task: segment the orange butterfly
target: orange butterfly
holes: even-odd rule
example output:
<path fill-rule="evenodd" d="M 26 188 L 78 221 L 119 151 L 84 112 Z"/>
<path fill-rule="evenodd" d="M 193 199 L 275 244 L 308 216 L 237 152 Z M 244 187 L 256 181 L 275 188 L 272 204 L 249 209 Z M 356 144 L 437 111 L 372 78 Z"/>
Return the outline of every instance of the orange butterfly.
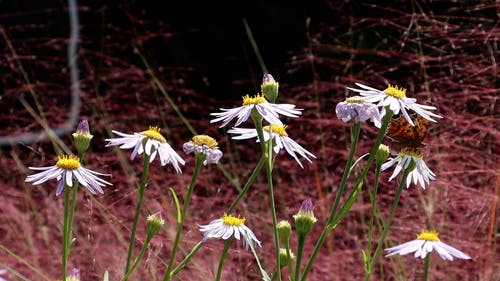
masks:
<path fill-rule="evenodd" d="M 408 122 L 403 115 L 396 118 L 392 118 L 387 130 L 386 136 L 389 137 L 398 148 L 398 149 L 405 148 L 415 149 L 426 146 L 426 145 L 423 141 L 427 133 L 430 126 L 430 121 L 418 115 L 413 114 L 410 116 L 415 126 L 411 126 Z"/>

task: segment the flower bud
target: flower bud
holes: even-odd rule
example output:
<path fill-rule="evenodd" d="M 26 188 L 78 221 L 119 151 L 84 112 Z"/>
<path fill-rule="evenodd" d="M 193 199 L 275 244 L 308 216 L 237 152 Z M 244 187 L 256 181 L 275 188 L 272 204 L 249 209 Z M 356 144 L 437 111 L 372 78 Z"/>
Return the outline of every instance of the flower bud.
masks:
<path fill-rule="evenodd" d="M 80 270 L 76 268 L 73 268 L 70 273 L 66 278 L 66 281 L 80 281 L 81 279 Z"/>
<path fill-rule="evenodd" d="M 147 231 L 147 235 L 152 236 L 156 235 L 161 229 L 162 228 L 164 224 L 164 220 L 162 218 L 155 214 L 154 214 L 147 216 L 147 228 L 146 226 Z"/>
<path fill-rule="evenodd" d="M 74 138 L 75 145 L 79 153 L 79 154 L 83 154 L 88 148 L 90 144 L 91 139 L 94 137 L 90 134 L 88 121 L 84 119 L 84 120 L 80 121 L 77 128 L 75 133 L 72 134 Z"/>
<path fill-rule="evenodd" d="M 310 198 L 304 200 L 297 214 L 293 216 L 295 220 L 295 226 L 298 234 L 304 236 L 308 234 L 312 230 L 312 226 L 317 222 L 317 220 L 314 215 L 313 210 L 313 206 L 312 202 Z"/>
<path fill-rule="evenodd" d="M 389 147 L 383 144 L 380 144 L 375 154 L 375 159 L 379 164 L 384 162 L 388 159 L 389 153 L 390 152 Z"/>
<path fill-rule="evenodd" d="M 287 242 L 289 239 L 291 232 L 291 226 L 289 222 L 285 220 L 281 220 L 277 225 L 277 227 L 278 235 L 282 242 Z"/>
<path fill-rule="evenodd" d="M 269 101 L 273 103 L 275 102 L 278 96 L 278 92 L 279 84 L 274 80 L 273 76 L 267 73 L 265 73 L 263 77 L 263 81 L 261 85 L 261 90 L 267 99 Z"/>
<path fill-rule="evenodd" d="M 292 262 L 295 257 L 293 253 L 294 252 L 288 251 L 287 253 L 287 250 L 283 248 L 280 248 L 279 255 L 280 263 L 280 267 L 282 268 L 291 265 Z"/>

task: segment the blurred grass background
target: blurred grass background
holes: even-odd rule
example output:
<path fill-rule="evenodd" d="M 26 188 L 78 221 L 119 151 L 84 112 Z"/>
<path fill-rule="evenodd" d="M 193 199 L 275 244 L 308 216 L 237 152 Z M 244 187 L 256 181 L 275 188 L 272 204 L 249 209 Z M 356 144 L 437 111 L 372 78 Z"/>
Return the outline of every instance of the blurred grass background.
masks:
<path fill-rule="evenodd" d="M 160 210 L 167 223 L 165 231 L 154 239 L 145 264 L 134 277 L 138 280 L 161 280 L 174 235 L 174 209 L 167 189 L 172 186 L 182 198 L 190 179 L 194 160 L 181 151 L 182 144 L 193 136 L 166 97 L 165 92 L 196 131 L 216 137 L 225 156 L 221 165 L 227 174 L 217 167 L 205 168 L 193 196 L 184 231 L 183 249 L 187 250 L 202 238 L 196 226 L 219 217 L 236 196 L 238 187 L 245 183 L 258 158 L 258 147 L 249 142 L 228 140 L 224 130 L 209 122 L 209 113 L 240 105 L 241 96 L 258 92 L 263 71 L 245 31 L 243 18 L 247 22 L 267 69 L 280 84 L 280 102 L 293 103 L 305 110 L 301 119 L 286 120 L 289 135 L 319 158 L 302 170 L 287 154 L 279 155 L 275 173 L 278 219 L 290 219 L 305 198 L 313 198 L 319 229 L 325 220 L 343 169 L 349 142 L 348 125 L 336 120 L 334 106 L 351 94 L 345 89 L 358 81 L 382 90 L 389 83 L 405 87 L 419 102 L 436 105 L 444 119 L 432 127 L 423 152 L 427 163 L 438 176 L 425 191 L 413 186 L 403 193 L 387 245 L 411 240 L 423 228 L 431 226 L 438 230 L 442 240 L 473 256 L 473 261 L 444 262 L 433 255 L 431 273 L 434 280 L 500 280 L 498 197 L 500 193 L 498 48 L 499 34 L 499 1 L 384 1 L 380 2 L 344 1 L 311 1 L 306 3 L 272 2 L 146 2 L 121 1 L 79 2 L 80 28 L 79 68 L 82 89 L 80 118 L 89 120 L 94 139 L 86 161 L 88 168 L 113 174 L 113 187 L 107 189 L 105 195 L 94 197 L 84 192 L 79 194 L 75 231 L 77 241 L 70 257 L 71 265 L 82 269 L 82 280 L 97 280 L 109 269 L 113 281 L 121 276 L 124 264 L 141 161 L 129 161 L 130 152 L 103 148 L 111 129 L 125 132 L 142 131 L 150 125 L 160 126 L 170 143 L 187 161 L 182 175 L 175 175 L 170 167 L 152 166 L 150 184 L 146 193 L 144 216 Z M 2 137 L 40 131 L 44 122 L 53 127 L 63 124 L 69 115 L 70 87 L 66 53 L 69 30 L 66 2 L 0 1 L 1 46 L 0 129 Z M 45 141 L 3 144 L 0 151 L 0 185 L 4 191 L 0 199 L 0 266 L 14 270 L 7 276 L 12 280 L 52 280 L 59 276 L 62 209 L 62 200 L 55 197 L 55 182 L 34 187 L 24 183 L 28 166 L 51 166 L 56 158 L 54 143 Z M 369 201 L 365 191 L 344 221 L 330 236 L 310 275 L 310 280 L 359 280 L 364 276 L 360 251 L 365 247 Z M 272 230 L 265 177 L 260 177 L 237 209 L 263 243 L 260 253 L 269 272 L 273 270 Z M 390 260 L 383 257 L 373 280 L 416 280 L 422 277 L 422 262 L 409 256 Z M 210 241 L 177 280 L 212 280 L 222 245 L 221 241 Z M 250 255 L 235 245 L 223 276 L 223 280 L 256 280 L 260 275 Z M 396 182 L 386 183 L 389 174 L 384 174 L 379 192 L 380 217 L 385 218 L 394 196 Z M 376 132 L 371 126 L 364 126 L 359 156 L 368 151 Z M 59 136 L 71 148 L 71 135 Z M 143 230 L 139 227 L 138 239 L 145 238 Z"/>

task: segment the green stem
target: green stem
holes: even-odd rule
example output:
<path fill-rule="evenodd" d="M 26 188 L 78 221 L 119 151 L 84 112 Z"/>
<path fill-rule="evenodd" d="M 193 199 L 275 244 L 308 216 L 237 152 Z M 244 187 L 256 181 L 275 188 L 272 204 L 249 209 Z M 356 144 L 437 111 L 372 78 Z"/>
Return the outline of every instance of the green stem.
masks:
<path fill-rule="evenodd" d="M 76 202 L 76 196 L 79 184 L 78 180 L 74 182 L 72 189 L 65 185 L 64 190 L 64 210 L 63 233 L 63 261 L 62 259 L 63 267 L 63 280 L 65 280 L 67 271 L 66 266 L 67 268 L 67 263 L 71 249 L 71 243 L 72 229 L 74 213 Z"/>
<path fill-rule="evenodd" d="M 293 265 L 293 261 L 291 257 L 290 246 L 289 240 L 288 238 L 285 242 L 285 247 L 288 259 L 290 262 L 290 264 L 288 264 L 290 273 L 291 281 L 294 281 L 298 279 L 294 278 L 296 279 L 292 279 L 295 275 L 294 270 L 298 270 L 299 269 L 294 269 Z"/>
<path fill-rule="evenodd" d="M 265 162 L 266 158 L 262 157 L 257 164 L 251 175 L 243 188 L 240 192 L 238 196 L 231 205 L 226 211 L 227 214 L 230 214 L 236 207 L 239 202 L 243 197 L 246 193 L 254 181 L 256 177 L 259 173 L 262 167 Z M 192 257 L 203 245 L 207 241 L 203 241 L 198 242 L 188 255 L 172 270 L 170 274 L 170 278 L 174 276 L 189 262 Z"/>
<path fill-rule="evenodd" d="M 429 269 L 430 265 L 430 254 L 431 253 L 427 254 L 424 260 L 424 276 L 423 280 L 426 281 L 428 280 Z"/>
<path fill-rule="evenodd" d="M 268 187 L 269 189 L 270 207 L 272 215 L 274 235 L 275 248 L 276 268 L 276 277 L 278 281 L 281 281 L 281 270 L 279 254 L 280 249 L 279 244 L 279 238 L 277 226 L 277 218 L 275 206 L 273 183 L 272 175 L 273 165 L 272 157 L 273 153 L 273 145 L 272 130 L 272 126 L 269 126 L 269 139 L 267 143 L 267 152 L 266 149 L 266 144 L 263 133 L 262 122 L 254 122 L 256 127 L 262 151 L 266 160 L 266 167 Z"/>
<path fill-rule="evenodd" d="M 222 270 L 224 262 L 227 257 L 228 250 L 232 240 L 232 238 L 228 238 L 230 239 L 225 240 L 225 243 L 224 248 L 221 255 L 220 261 L 218 267 L 217 274 L 215 280 L 216 281 L 220 281 L 221 273 L 222 275 Z"/>
<path fill-rule="evenodd" d="M 261 157 L 254 170 L 243 188 L 238 195 L 238 196 L 227 210 L 226 213 L 229 214 L 232 212 L 239 202 L 243 197 L 245 195 L 249 188 L 252 184 L 256 177 L 259 173 L 266 159 L 265 157 Z"/>
<path fill-rule="evenodd" d="M 381 127 L 371 151 L 365 167 L 364 168 L 360 176 L 357 180 L 354 186 L 357 187 L 362 183 L 366 176 L 370 168 L 375 156 L 375 154 L 379 147 L 381 143 L 387 129 L 389 123 L 393 114 L 391 110 L 387 110 L 387 111 L 382 121 Z M 334 204 L 331 209 L 329 218 L 315 246 L 311 255 L 301 278 L 301 281 L 305 281 L 314 261 L 326 238 L 330 231 L 329 226 L 335 219 L 335 214 L 337 206 Z M 351 169 L 350 165 L 346 165 L 343 177 L 340 183 L 339 190 L 343 191 L 349 173 L 345 171 Z M 350 158 L 353 158 L 353 154 L 352 150 L 356 149 L 353 140 L 351 147 L 351 151 L 349 155 Z M 352 164 L 352 159 L 348 159 L 348 163 L 351 162 Z M 340 196 L 337 196 L 336 202 L 338 201 Z M 338 191 L 337 195 L 341 195 Z"/>
<path fill-rule="evenodd" d="M 146 238 L 145 242 L 139 254 L 134 261 L 134 262 L 127 273 L 126 274 L 121 280 L 124 281 L 124 280 L 128 280 L 128 278 L 133 272 L 138 265 L 140 261 L 144 255 L 151 240 L 153 236 L 149 235 Z"/>
<path fill-rule="evenodd" d="M 179 220 L 177 224 L 177 231 L 175 239 L 171 253 L 167 270 L 163 279 L 165 281 L 170 280 L 171 274 L 172 269 L 176 254 L 182 232 L 183 224 L 187 211 L 192 194 L 200 171 L 205 157 L 203 154 L 196 154 L 196 162 L 195 167 L 191 181 L 184 202 L 182 211 Z"/>
<path fill-rule="evenodd" d="M 171 272 L 170 274 L 170 278 L 176 275 L 190 260 L 195 253 L 203 246 L 206 241 L 202 240 L 203 241 L 198 242 L 188 255 L 185 257 L 183 261 L 179 263 L 179 265 L 174 268 Z"/>
<path fill-rule="evenodd" d="M 299 280 L 301 264 L 301 262 L 303 251 L 305 239 L 305 235 L 299 235 L 298 240 L 297 254 L 295 270 L 295 275 L 294 280 Z"/>
<path fill-rule="evenodd" d="M 375 217 L 376 209 L 376 203 L 377 193 L 379 182 L 381 171 L 381 167 L 382 163 L 380 163 L 377 161 L 376 165 L 376 169 L 374 185 L 372 193 L 370 194 L 371 200 L 371 204 L 370 215 L 369 224 L 368 239 L 366 253 L 369 257 L 372 249 L 373 229 Z M 366 270 L 366 266 L 365 264 L 365 268 Z"/>
<path fill-rule="evenodd" d="M 68 246 L 68 238 L 69 218 L 70 190 L 68 186 L 67 187 L 65 182 L 64 185 L 64 210 L 63 227 L 62 232 L 63 230 L 62 261 L 62 280 L 65 281 L 66 279 L 66 271 L 68 252 L 69 247 Z"/>
<path fill-rule="evenodd" d="M 354 123 L 354 128 L 351 129 L 351 146 L 349 152 L 348 158 L 346 164 L 336 195 L 335 200 L 330 213 L 329 222 L 333 217 L 335 215 L 346 184 L 354 157 L 356 151 L 360 133 L 361 123 L 357 122 L 358 123 Z"/>
<path fill-rule="evenodd" d="M 129 271 L 132 254 L 135 243 L 135 238 L 140 211 L 142 205 L 143 197 L 147 183 L 147 181 L 149 170 L 149 164 L 150 156 L 145 151 L 143 162 L 143 172 L 141 177 L 141 181 L 138 192 L 136 211 L 135 212 L 133 226 L 131 232 L 131 236 L 128 250 L 127 259 L 125 270 L 125 275 Z"/>
<path fill-rule="evenodd" d="M 390 225 L 400 198 L 403 188 L 406 184 L 406 179 L 411 170 L 409 169 L 405 169 L 396 194 L 389 214 L 382 233 L 380 237 L 378 242 L 377 247 L 372 258 L 370 259 L 370 263 L 368 267 L 368 271 L 364 281 L 368 281 L 371 275 L 373 268 L 378 257 L 384 244 L 385 237 L 386 237 L 389 231 Z"/>

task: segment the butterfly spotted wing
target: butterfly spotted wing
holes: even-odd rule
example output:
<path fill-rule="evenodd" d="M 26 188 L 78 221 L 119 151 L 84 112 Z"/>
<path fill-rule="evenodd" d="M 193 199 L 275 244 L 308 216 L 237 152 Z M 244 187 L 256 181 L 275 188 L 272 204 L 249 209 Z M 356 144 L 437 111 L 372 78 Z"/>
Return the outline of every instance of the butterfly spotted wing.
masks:
<path fill-rule="evenodd" d="M 413 114 L 415 115 L 410 116 L 415 126 L 411 126 L 408 122 L 403 115 L 392 119 L 388 127 L 386 134 L 398 147 L 403 148 L 410 148 L 414 149 L 422 147 L 426 145 L 423 141 L 428 131 L 430 125 L 430 121 L 426 119 L 419 115 Z"/>

